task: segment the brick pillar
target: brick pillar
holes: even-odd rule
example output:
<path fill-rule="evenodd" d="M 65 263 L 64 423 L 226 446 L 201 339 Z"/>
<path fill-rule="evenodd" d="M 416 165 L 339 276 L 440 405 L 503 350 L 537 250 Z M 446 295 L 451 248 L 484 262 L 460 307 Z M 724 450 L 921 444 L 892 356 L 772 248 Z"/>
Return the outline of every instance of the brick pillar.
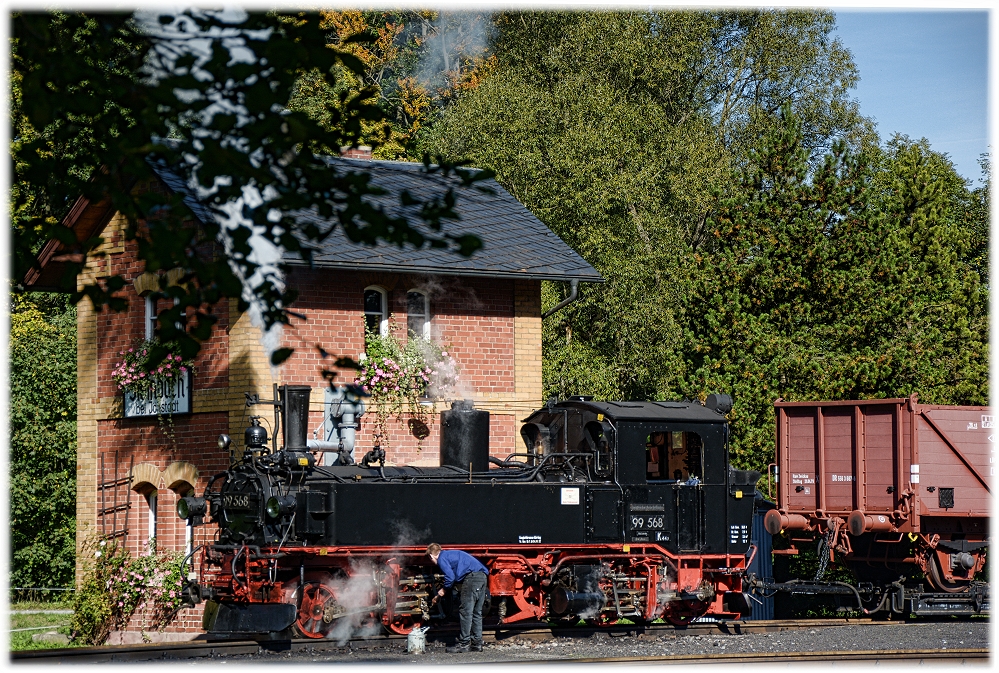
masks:
<path fill-rule="evenodd" d="M 96 530 L 97 520 L 98 486 L 97 424 L 100 408 L 97 398 L 97 325 L 96 314 L 89 300 L 84 299 L 77 306 L 77 328 L 78 346 L 77 365 L 78 371 L 77 394 L 78 405 L 77 414 L 77 494 L 76 579 L 78 586 L 83 574 L 81 546 L 84 540 Z"/>
<path fill-rule="evenodd" d="M 536 280 L 515 280 L 514 320 L 515 382 L 517 399 L 534 409 L 543 405 L 542 366 L 541 295 L 540 281 Z"/>
<path fill-rule="evenodd" d="M 242 436 L 251 415 L 260 415 L 268 419 L 264 426 L 271 428 L 273 424 L 273 408 L 269 406 L 262 406 L 247 408 L 245 404 L 245 393 L 257 394 L 261 399 L 271 399 L 273 394 L 272 385 L 280 381 L 272 377 L 270 364 L 260 341 L 261 333 L 260 329 L 252 324 L 248 313 L 240 313 L 237 307 L 238 303 L 236 299 L 229 299 L 229 306 L 229 407 L 229 433 L 235 443 L 241 444 Z"/>

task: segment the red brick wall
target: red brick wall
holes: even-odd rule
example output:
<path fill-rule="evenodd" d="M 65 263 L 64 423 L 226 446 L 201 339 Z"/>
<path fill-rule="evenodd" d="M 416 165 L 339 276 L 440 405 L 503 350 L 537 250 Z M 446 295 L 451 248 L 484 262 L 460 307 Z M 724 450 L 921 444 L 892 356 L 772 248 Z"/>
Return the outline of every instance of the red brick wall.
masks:
<path fill-rule="evenodd" d="M 98 398 L 110 397 L 119 394 L 110 373 L 116 363 L 121 360 L 121 351 L 126 350 L 145 336 L 145 300 L 137 294 L 135 287 L 129 282 L 118 295 L 128 300 L 128 311 L 117 312 L 106 309 L 97 314 L 98 386 Z M 228 387 L 228 353 L 226 333 L 229 320 L 227 303 L 224 302 L 210 311 L 218 318 L 210 339 L 202 344 L 202 349 L 195 361 L 194 389 Z M 112 239 L 110 243 L 118 245 L 122 251 L 108 256 L 107 272 L 120 275 L 128 281 L 135 280 L 144 270 L 143 262 L 138 259 L 135 246 L 122 244 L 120 230 L 109 228 L 105 235 Z M 172 300 L 162 298 L 158 303 L 161 310 Z"/>
<path fill-rule="evenodd" d="M 366 287 L 376 285 L 388 291 L 388 311 L 397 328 L 396 336 L 404 342 L 406 329 L 406 292 L 420 288 L 427 292 L 430 309 L 432 338 L 448 348 L 460 367 L 462 385 L 459 397 L 514 395 L 514 283 L 510 280 L 448 277 L 422 277 L 413 275 L 336 272 L 321 270 L 296 270 L 289 279 L 289 284 L 299 289 L 300 294 L 292 308 L 306 319 L 293 319 L 291 326 L 284 330 L 284 345 L 296 349 L 294 356 L 281 369 L 284 383 L 323 387 L 321 372 L 324 368 L 333 369 L 332 362 L 341 355 L 357 359 L 364 349 L 363 293 Z M 439 414 L 448 404 L 438 405 L 430 417 L 431 435 L 420 443 L 407 428 L 408 416 L 389 422 L 390 445 L 388 459 L 393 464 L 437 463 L 439 452 Z M 492 454 L 504 456 L 515 450 L 514 437 L 519 430 L 517 418 L 512 415 L 497 415 L 492 418 L 490 444 Z M 374 415 L 370 412 L 364 416 L 355 454 L 357 461 L 373 444 Z M 338 370 L 337 383 L 351 382 L 356 374 L 352 369 Z M 310 419 L 310 427 L 314 428 L 322 421 L 321 410 L 315 404 Z M 315 347 L 318 343 L 332 356 L 324 359 Z"/>
<path fill-rule="evenodd" d="M 103 483 L 127 476 L 131 459 L 132 465 L 151 464 L 160 471 L 160 481 L 152 485 L 157 489 L 157 516 L 156 535 L 158 548 L 162 550 L 183 550 L 185 545 L 185 524 L 176 514 L 177 495 L 162 479 L 162 473 L 170 464 L 180 461 L 192 463 L 197 467 L 200 476 L 194 490 L 200 495 L 212 475 L 225 470 L 228 465 L 228 454 L 218 450 L 216 443 L 217 436 L 228 431 L 228 413 L 216 412 L 174 416 L 173 421 L 174 444 L 167 435 L 170 427 L 165 419 L 162 429 L 156 417 L 106 420 L 98 422 L 98 441 L 100 454 L 104 455 L 104 471 L 99 478 Z M 127 547 L 133 553 L 146 553 L 145 542 L 148 536 L 149 508 L 143 493 L 132 491 L 128 521 Z M 213 534 L 207 526 L 194 529 L 194 546 L 206 542 Z M 104 498 L 106 508 L 113 505 L 114 493 L 106 490 Z M 112 515 L 108 514 L 104 522 L 109 532 L 113 526 Z M 118 490 L 119 503 L 126 497 L 125 486 Z M 122 529 L 124 513 L 118 512 L 118 528 Z M 118 453 L 118 465 L 114 465 L 116 449 Z"/>

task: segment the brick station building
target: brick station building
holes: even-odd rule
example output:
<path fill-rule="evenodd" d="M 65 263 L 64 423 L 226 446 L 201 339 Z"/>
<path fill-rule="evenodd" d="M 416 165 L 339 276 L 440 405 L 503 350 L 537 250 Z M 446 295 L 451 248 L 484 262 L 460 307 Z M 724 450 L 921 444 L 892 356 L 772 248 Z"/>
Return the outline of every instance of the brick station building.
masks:
<path fill-rule="evenodd" d="M 125 219 L 105 202 L 78 201 L 63 221 L 81 242 L 99 234 L 105 241 L 87 263 L 88 278 L 119 274 L 129 282 L 121 293 L 129 301 L 127 312 L 95 311 L 87 300 L 78 306 L 78 379 L 77 550 L 96 534 L 114 537 L 134 554 L 146 553 L 150 537 L 160 549 L 189 550 L 213 536 L 211 525 L 191 529 L 175 514 L 178 497 L 203 490 L 209 478 L 228 467 L 228 453 L 217 449 L 217 436 L 225 432 L 240 446 L 250 413 L 271 417 L 271 407 L 246 408 L 246 392 L 270 400 L 273 384 L 311 385 L 310 428 L 321 424 L 325 384 L 320 371 L 330 366 L 319 354 L 316 343 L 332 354 L 357 358 L 365 350 L 365 323 L 395 330 L 402 341 L 410 328 L 448 346 L 460 369 L 462 396 L 473 399 L 477 408 L 490 411 L 490 453 L 503 457 L 519 449 L 519 420 L 542 405 L 541 280 L 601 282 L 599 274 L 495 181 L 483 182 L 492 194 L 461 186 L 456 179 L 421 173 L 422 164 L 339 158 L 343 167 L 370 171 L 372 184 L 387 192 L 370 200 L 397 210 L 402 189 L 424 199 L 453 187 L 461 220 L 443 225 L 445 231 L 475 234 L 484 247 L 468 259 L 446 250 L 359 246 L 348 241 L 339 229 L 323 242 L 311 268 L 296 260 L 286 282 L 300 291 L 292 310 L 306 317 L 283 329 L 282 343 L 297 350 L 280 368 L 271 368 L 258 329 L 233 301 L 212 308 L 219 321 L 197 357 L 190 392 L 190 412 L 164 417 L 123 417 L 123 399 L 110 374 L 123 350 L 151 335 L 156 308 L 149 294 L 180 276 L 175 271 L 154 279 L 137 257 L 135 244 L 124 241 Z M 405 422 L 391 421 L 388 463 L 438 465 L 439 413 L 448 404 L 439 400 L 430 419 L 430 436 L 419 442 Z M 68 252 L 53 240 L 39 254 L 40 269 L 24 279 L 29 290 L 54 290 Z M 186 609 L 161 638 L 186 638 L 200 631 L 200 609 Z M 171 174 L 159 172 L 159 179 L 137 184 L 133 189 L 183 191 L 183 185 Z M 372 421 L 363 417 L 354 454 L 357 459 L 372 447 Z M 188 198 L 193 220 L 211 217 L 206 208 Z M 352 382 L 354 371 L 340 371 L 336 383 Z M 118 642 L 135 640 L 118 634 Z"/>

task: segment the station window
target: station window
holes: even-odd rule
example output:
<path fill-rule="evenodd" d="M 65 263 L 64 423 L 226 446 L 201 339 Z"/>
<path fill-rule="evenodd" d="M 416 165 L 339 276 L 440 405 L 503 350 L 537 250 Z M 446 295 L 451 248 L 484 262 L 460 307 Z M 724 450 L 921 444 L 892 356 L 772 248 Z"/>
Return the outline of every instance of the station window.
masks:
<path fill-rule="evenodd" d="M 647 459 L 647 481 L 687 481 L 693 478 L 703 480 L 702 459 L 702 441 L 700 436 L 693 432 L 653 432 L 648 436 L 646 445 Z"/>
<path fill-rule="evenodd" d="M 430 328 L 429 303 L 426 295 L 423 291 L 417 290 L 412 290 L 407 293 L 407 321 L 408 333 L 424 339 L 430 339 Z"/>
<path fill-rule="evenodd" d="M 367 331 L 384 336 L 388 334 L 388 325 L 387 294 L 385 290 L 379 287 L 369 287 L 364 290 L 364 310 L 365 326 Z"/>
<path fill-rule="evenodd" d="M 153 542 L 156 538 L 157 526 L 157 491 L 154 489 L 146 493 L 145 497 L 148 507 L 148 521 L 147 540 L 149 543 L 149 553 L 153 554 Z"/>
<path fill-rule="evenodd" d="M 157 314 L 157 302 L 153 295 L 151 294 L 145 296 L 145 312 L 144 335 L 145 339 L 149 340 L 153 338 L 155 333 Z"/>

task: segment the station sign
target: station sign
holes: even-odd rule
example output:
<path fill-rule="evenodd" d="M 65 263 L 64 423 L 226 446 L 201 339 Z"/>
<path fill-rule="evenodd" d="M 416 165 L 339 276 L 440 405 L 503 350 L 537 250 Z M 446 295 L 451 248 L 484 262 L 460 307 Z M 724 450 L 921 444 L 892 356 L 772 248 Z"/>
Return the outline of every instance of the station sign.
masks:
<path fill-rule="evenodd" d="M 190 371 L 183 376 L 169 379 L 152 379 L 147 388 L 134 392 L 126 392 L 124 396 L 124 414 L 126 418 L 147 416 L 187 414 L 191 412 L 192 384 L 192 376 Z"/>

